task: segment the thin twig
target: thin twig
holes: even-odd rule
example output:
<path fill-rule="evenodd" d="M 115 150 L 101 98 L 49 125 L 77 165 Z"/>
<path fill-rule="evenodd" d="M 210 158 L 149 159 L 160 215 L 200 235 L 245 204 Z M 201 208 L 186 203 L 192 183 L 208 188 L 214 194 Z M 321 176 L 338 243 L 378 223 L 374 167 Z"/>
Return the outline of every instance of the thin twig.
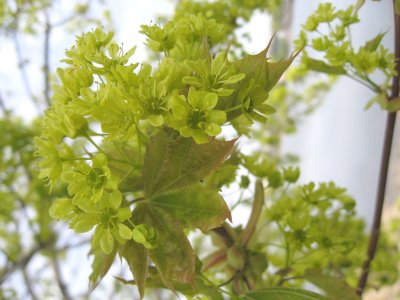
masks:
<path fill-rule="evenodd" d="M 1 92 L 0 93 L 0 108 L 4 115 L 5 117 L 8 113 L 8 110 L 7 110 L 2 97 Z"/>
<path fill-rule="evenodd" d="M 73 21 L 78 18 L 89 17 L 87 15 L 89 11 L 89 9 L 88 9 L 83 12 L 75 13 L 69 16 L 58 21 L 56 21 L 52 22 L 52 28 L 61 27 Z M 91 5 L 92 0 L 90 0 L 86 2 L 85 5 L 89 8 Z"/>
<path fill-rule="evenodd" d="M 6 281 L 13 273 L 19 269 L 25 269 L 34 256 L 41 250 L 46 249 L 49 245 L 49 243 L 43 243 L 39 244 L 33 248 L 25 255 L 21 255 L 19 260 L 11 264 L 3 270 L 0 274 L 0 285 Z M 73 244 L 68 244 L 58 248 L 53 249 L 52 252 L 57 253 L 74 248 L 80 247 L 89 243 L 91 241 L 86 239 Z"/>
<path fill-rule="evenodd" d="M 45 11 L 45 22 L 44 43 L 44 50 L 43 48 L 44 54 L 43 52 L 44 58 L 43 56 L 44 62 L 43 68 L 44 76 L 44 93 L 45 99 L 47 106 L 51 106 L 50 95 L 50 66 L 49 68 L 50 62 L 50 40 L 51 30 L 52 28 L 49 19 L 48 13 L 49 12 Z"/>
<path fill-rule="evenodd" d="M 67 250 L 81 247 L 89 244 L 91 240 L 89 239 L 84 239 L 82 240 L 72 244 L 67 244 L 65 245 L 54 249 L 54 252 L 59 253 L 57 252 L 62 252 Z"/>
<path fill-rule="evenodd" d="M 255 186 L 255 193 L 254 200 L 252 204 L 251 214 L 250 215 L 246 226 L 240 235 L 239 240 L 242 246 L 245 248 L 250 241 L 254 233 L 260 217 L 261 215 L 262 209 L 264 205 L 264 189 L 261 180 L 257 180 Z"/>
<path fill-rule="evenodd" d="M 26 255 L 21 257 L 19 260 L 8 267 L 0 274 L 0 285 L 7 280 L 8 277 L 19 268 L 24 269 L 28 264 L 35 254 L 42 249 L 45 248 L 45 245 L 37 245 L 37 246 L 30 250 Z"/>
<path fill-rule="evenodd" d="M 18 63 L 18 66 L 22 80 L 24 88 L 27 94 L 35 106 L 38 113 L 42 112 L 41 111 L 41 108 L 39 103 L 33 92 L 27 72 L 25 67 L 26 63 L 22 53 L 22 51 L 18 37 L 17 31 L 12 34 L 12 38 L 14 45 L 15 49 Z"/>
<path fill-rule="evenodd" d="M 38 102 L 33 93 L 32 90 L 25 67 L 26 62 L 23 56 L 22 51 L 18 37 L 20 15 L 21 11 L 20 3 L 16 2 L 16 8 L 13 20 L 9 27 L 10 31 L 10 35 L 13 42 L 17 58 L 18 67 L 20 71 L 20 75 L 21 75 L 25 91 L 28 95 L 39 111 L 40 111 L 40 107 Z"/>
<path fill-rule="evenodd" d="M 74 20 L 74 19 L 78 16 L 74 14 L 74 15 L 69 16 L 59 21 L 53 22 L 52 26 L 55 28 L 57 27 L 61 27 Z"/>
<path fill-rule="evenodd" d="M 378 243 L 380 231 L 381 220 L 384 202 L 388 171 L 393 137 L 396 119 L 396 112 L 392 112 L 388 114 L 386 125 L 383 150 L 379 177 L 375 211 L 374 216 L 367 254 L 367 258 L 363 265 L 358 285 L 357 294 L 361 296 L 363 293 L 366 286 L 371 264 L 375 255 Z M 397 98 L 399 95 L 400 54 L 400 16 L 395 14 L 394 16 L 395 24 L 395 49 L 396 69 L 397 75 L 393 77 L 391 89 L 391 99 Z"/>
<path fill-rule="evenodd" d="M 56 255 L 57 254 L 53 254 L 51 261 L 53 269 L 55 276 L 56 281 L 58 285 L 60 291 L 63 296 L 63 299 L 66 300 L 72 300 L 72 298 L 70 295 L 66 285 L 64 281 L 62 276 L 60 267 L 58 259 Z"/>
<path fill-rule="evenodd" d="M 22 273 L 26 287 L 30 296 L 32 300 L 39 300 L 39 297 L 37 296 L 32 284 L 31 280 L 26 269 L 22 269 Z"/>

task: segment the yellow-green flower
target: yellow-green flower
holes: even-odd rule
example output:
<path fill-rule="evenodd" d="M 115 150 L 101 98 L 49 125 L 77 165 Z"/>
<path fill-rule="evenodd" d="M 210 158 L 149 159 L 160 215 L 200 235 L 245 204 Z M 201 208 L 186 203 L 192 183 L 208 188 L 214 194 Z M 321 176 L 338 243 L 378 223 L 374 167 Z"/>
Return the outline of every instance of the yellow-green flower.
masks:
<path fill-rule="evenodd" d="M 217 136 L 221 131 L 220 125 L 226 122 L 226 112 L 219 110 L 213 110 L 217 104 L 218 100 L 218 96 L 214 93 L 210 93 L 205 91 L 198 91 L 192 87 L 189 91 L 187 99 L 183 96 L 176 96 L 171 99 L 169 106 L 172 110 L 173 116 L 170 120 L 169 125 L 173 128 L 180 131 L 180 134 L 184 137 L 192 137 L 199 144 L 209 142 L 209 136 Z"/>
<path fill-rule="evenodd" d="M 101 154 L 98 154 L 93 157 L 91 166 L 83 162 L 77 164 L 73 170 L 67 173 L 63 174 L 62 179 L 68 183 L 68 191 L 71 196 L 73 196 L 73 204 L 86 211 L 90 211 L 93 207 L 101 201 L 102 206 L 109 207 L 116 209 L 121 205 L 122 196 L 118 189 L 119 182 L 117 177 L 112 176 L 110 170 L 107 165 L 107 159 L 105 155 Z"/>
<path fill-rule="evenodd" d="M 147 78 L 147 80 L 143 80 L 142 84 L 135 90 L 134 94 L 134 98 L 137 103 L 140 104 L 140 109 L 139 118 L 141 119 L 148 120 L 151 125 L 157 127 L 164 125 L 164 115 L 167 111 L 168 90 L 166 81 L 159 81 L 153 78 Z"/>
<path fill-rule="evenodd" d="M 51 190 L 59 179 L 63 170 L 64 157 L 73 156 L 73 152 L 70 147 L 63 143 L 59 145 L 55 144 L 51 141 L 49 141 L 42 137 L 36 137 L 35 142 L 37 149 L 36 155 L 42 158 L 39 163 L 40 170 L 39 179 L 45 179 L 49 183 Z"/>
<path fill-rule="evenodd" d="M 230 85 L 237 83 L 245 77 L 245 73 L 240 73 L 238 74 L 233 65 L 230 65 L 227 59 L 227 56 L 225 52 L 220 52 L 213 60 L 207 59 L 200 61 L 196 61 L 188 62 L 189 67 L 194 70 L 195 74 L 192 76 L 188 76 L 184 77 L 183 82 L 192 86 L 206 90 L 215 93 L 219 96 L 229 96 L 235 91 Z"/>

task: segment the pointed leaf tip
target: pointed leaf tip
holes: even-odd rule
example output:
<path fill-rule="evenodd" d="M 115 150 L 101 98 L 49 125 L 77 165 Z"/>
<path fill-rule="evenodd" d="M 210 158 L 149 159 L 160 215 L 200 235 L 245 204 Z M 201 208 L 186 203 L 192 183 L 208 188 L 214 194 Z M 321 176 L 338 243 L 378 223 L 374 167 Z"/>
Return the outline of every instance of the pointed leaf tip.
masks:
<path fill-rule="evenodd" d="M 114 261 L 117 251 L 117 247 L 114 247 L 114 248 L 110 254 L 104 254 L 100 248 L 96 249 L 97 250 L 92 250 L 94 257 L 92 264 L 92 272 L 89 277 L 89 290 L 92 291 L 96 288 L 101 281 L 104 276 L 106 275 Z"/>
<path fill-rule="evenodd" d="M 148 269 L 148 252 L 146 248 L 132 240 L 128 240 L 125 244 L 121 246 L 119 250 L 119 254 L 125 259 L 128 264 L 134 278 L 134 281 L 138 288 L 140 296 L 140 299 L 143 299 L 144 295 L 146 280 Z"/>

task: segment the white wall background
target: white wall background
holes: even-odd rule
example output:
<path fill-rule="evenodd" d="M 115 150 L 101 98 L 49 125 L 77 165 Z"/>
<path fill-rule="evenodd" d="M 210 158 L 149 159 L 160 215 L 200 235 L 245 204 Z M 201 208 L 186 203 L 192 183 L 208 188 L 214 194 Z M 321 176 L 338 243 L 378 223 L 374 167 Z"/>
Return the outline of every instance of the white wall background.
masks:
<path fill-rule="evenodd" d="M 386 113 L 376 106 L 374 106 L 365 112 L 364 107 L 367 102 L 374 94 L 363 86 L 347 78 L 341 78 L 330 92 L 317 112 L 305 121 L 296 135 L 285 139 L 285 149 L 297 152 L 301 158 L 302 180 L 334 181 L 339 185 L 347 188 L 351 195 L 355 197 L 358 203 L 358 212 L 369 220 L 373 213 L 385 123 Z M 366 1 L 365 5 L 360 11 L 360 22 L 352 27 L 352 39 L 355 47 L 362 45 L 380 32 L 388 31 L 385 37 L 384 42 L 386 47 L 393 50 L 393 28 L 392 1 Z M 293 31 L 295 35 L 305 20 L 315 9 L 321 1 L 296 1 L 294 12 Z M 345 0 L 331 1 L 338 7 L 346 7 L 356 1 Z M 394 189 L 394 182 L 390 179 L 391 201 L 398 195 Z M 396 146 L 393 152 L 399 152 Z"/>

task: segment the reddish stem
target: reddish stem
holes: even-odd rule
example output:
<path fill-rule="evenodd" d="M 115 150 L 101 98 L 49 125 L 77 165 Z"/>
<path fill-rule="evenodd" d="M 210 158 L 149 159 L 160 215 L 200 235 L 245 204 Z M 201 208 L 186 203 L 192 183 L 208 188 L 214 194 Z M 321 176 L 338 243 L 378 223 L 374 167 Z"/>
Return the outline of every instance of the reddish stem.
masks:
<path fill-rule="evenodd" d="M 367 254 L 367 258 L 363 265 L 358 285 L 357 294 L 361 296 L 363 293 L 367 283 L 371 263 L 375 256 L 378 244 L 380 231 L 382 214 L 385 196 L 386 187 L 392 144 L 396 118 L 396 112 L 390 112 L 387 117 L 384 141 L 378 185 L 375 210 Z M 394 16 L 395 30 L 395 53 L 396 69 L 397 75 L 393 77 L 391 89 L 391 96 L 389 100 L 396 99 L 399 95 L 400 54 L 400 16 L 395 14 Z"/>

